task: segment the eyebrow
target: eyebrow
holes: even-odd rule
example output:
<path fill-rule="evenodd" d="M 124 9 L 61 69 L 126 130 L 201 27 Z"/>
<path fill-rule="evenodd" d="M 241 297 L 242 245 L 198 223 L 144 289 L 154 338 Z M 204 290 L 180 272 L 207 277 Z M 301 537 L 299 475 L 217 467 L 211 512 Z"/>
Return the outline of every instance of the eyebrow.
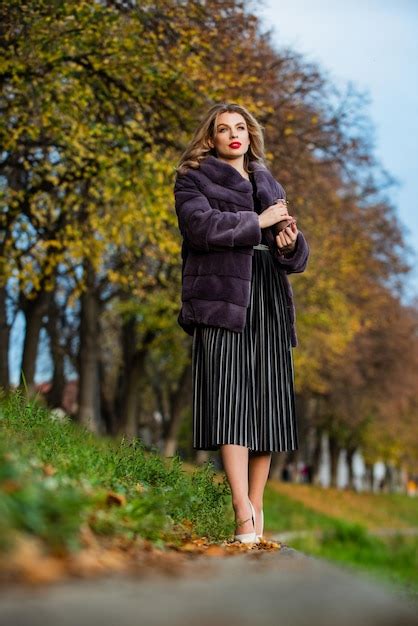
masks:
<path fill-rule="evenodd" d="M 229 125 L 225 123 L 220 123 L 222 124 L 218 124 L 217 128 L 219 128 L 221 126 L 228 126 L 229 128 Z M 240 125 L 240 124 L 245 125 L 245 122 L 243 121 L 241 122 L 239 122 L 235 124 L 235 126 Z"/>

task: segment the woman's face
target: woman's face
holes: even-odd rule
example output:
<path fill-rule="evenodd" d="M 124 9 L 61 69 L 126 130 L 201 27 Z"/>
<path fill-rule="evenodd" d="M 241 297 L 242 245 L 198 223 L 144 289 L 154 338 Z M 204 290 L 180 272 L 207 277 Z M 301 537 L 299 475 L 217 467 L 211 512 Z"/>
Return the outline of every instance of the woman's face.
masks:
<path fill-rule="evenodd" d="M 218 117 L 215 130 L 215 139 L 209 141 L 210 146 L 216 149 L 218 156 L 222 158 L 231 159 L 243 156 L 247 152 L 250 145 L 250 139 L 246 122 L 244 118 L 240 113 L 232 112 L 223 112 Z"/>

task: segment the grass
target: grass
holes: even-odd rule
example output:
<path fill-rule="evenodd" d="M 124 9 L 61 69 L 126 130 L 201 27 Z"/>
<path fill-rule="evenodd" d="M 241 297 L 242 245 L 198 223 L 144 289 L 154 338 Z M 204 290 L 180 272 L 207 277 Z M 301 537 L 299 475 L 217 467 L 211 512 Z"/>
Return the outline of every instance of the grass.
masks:
<path fill-rule="evenodd" d="M 315 530 L 328 528 L 332 528 L 334 524 L 333 518 L 322 513 L 311 509 L 302 502 L 292 499 L 291 495 L 285 495 L 277 492 L 274 486 L 274 481 L 269 481 L 265 489 L 264 502 L 265 530 L 273 532 L 304 530 Z"/>
<path fill-rule="evenodd" d="M 270 486 L 279 494 L 302 504 L 311 510 L 335 518 L 361 524 L 371 531 L 377 528 L 395 528 L 418 527 L 418 498 L 414 498 L 398 493 L 382 493 L 356 492 L 352 490 L 344 490 L 331 487 L 327 488 L 315 485 L 289 483 L 276 481 L 270 481 Z"/>
<path fill-rule="evenodd" d="M 0 405 L 0 550 L 13 543 L 14 530 L 33 534 L 43 539 L 52 551 L 79 549 L 78 531 L 86 522 L 97 534 L 135 536 L 140 535 L 162 548 L 167 541 L 177 542 L 186 530 L 216 542 L 228 538 L 233 530 L 233 518 L 228 506 L 230 491 L 226 481 L 214 481 L 214 467 L 209 463 L 191 473 L 183 471 L 181 459 L 177 456 L 164 460 L 156 451 L 146 449 L 139 439 L 128 440 L 122 437 L 116 440 L 96 436 L 70 420 L 62 423 L 52 419 L 50 412 L 35 400 L 27 401 L 19 391 L 3 396 Z"/>

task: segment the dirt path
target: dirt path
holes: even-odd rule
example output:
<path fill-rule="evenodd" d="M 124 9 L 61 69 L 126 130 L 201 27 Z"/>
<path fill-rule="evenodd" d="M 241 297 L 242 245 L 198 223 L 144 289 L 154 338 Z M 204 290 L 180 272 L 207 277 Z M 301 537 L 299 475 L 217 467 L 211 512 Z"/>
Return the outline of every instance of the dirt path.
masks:
<path fill-rule="evenodd" d="M 159 572 L 133 577 L 113 576 L 100 579 L 63 582 L 39 589 L 11 588 L 0 590 L 0 626 L 169 626 L 316 626 L 418 626 L 418 604 L 408 601 L 390 587 L 376 583 L 364 576 L 354 575 L 338 567 L 303 554 L 285 546 L 277 552 L 250 552 L 228 557 L 190 557 L 181 573 L 166 575 Z"/>

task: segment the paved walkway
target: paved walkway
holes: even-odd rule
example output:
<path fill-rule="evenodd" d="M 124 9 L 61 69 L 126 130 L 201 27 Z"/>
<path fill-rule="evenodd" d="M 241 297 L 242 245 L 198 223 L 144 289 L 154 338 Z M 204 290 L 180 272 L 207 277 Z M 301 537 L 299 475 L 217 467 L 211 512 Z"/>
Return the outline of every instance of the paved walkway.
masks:
<path fill-rule="evenodd" d="M 341 568 L 305 555 L 285 546 L 278 552 L 249 551 L 248 553 L 225 557 L 196 556 L 187 560 L 182 571 L 170 576 L 151 571 L 145 576 L 131 577 L 113 576 L 100 579 L 63 582 L 39 589 L 5 588 L 0 590 L 0 626 L 243 626 L 418 626 L 418 604 L 408 601 L 390 587 L 372 581 L 365 576 L 354 575 Z"/>

